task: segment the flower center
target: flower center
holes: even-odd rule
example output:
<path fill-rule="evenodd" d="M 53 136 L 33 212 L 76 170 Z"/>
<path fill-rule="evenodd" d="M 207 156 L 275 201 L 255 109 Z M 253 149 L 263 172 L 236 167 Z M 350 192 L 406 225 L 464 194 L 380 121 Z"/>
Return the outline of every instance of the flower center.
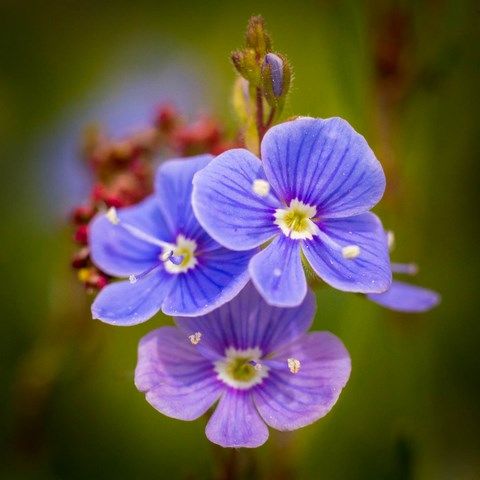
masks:
<path fill-rule="evenodd" d="M 281 209 L 277 209 L 274 214 L 275 222 L 286 236 L 290 237 L 292 239 L 312 239 L 314 235 L 318 234 L 318 227 L 312 220 L 316 214 L 316 207 L 305 203 L 297 199 L 292 199 L 288 208 Z"/>
<path fill-rule="evenodd" d="M 214 369 L 217 373 L 217 378 L 226 384 L 237 389 L 248 389 L 258 384 L 262 383 L 263 379 L 268 376 L 268 367 L 259 362 L 262 355 L 261 351 L 258 347 L 242 350 L 230 347 L 225 350 L 225 357 L 219 360 L 214 363 Z"/>
<path fill-rule="evenodd" d="M 194 254 L 197 248 L 196 241 L 186 238 L 181 234 L 177 236 L 175 247 L 171 250 L 166 247 L 160 257 L 161 260 L 165 260 L 164 266 L 167 272 L 174 274 L 183 273 L 193 268 L 197 265 L 198 261 Z"/>

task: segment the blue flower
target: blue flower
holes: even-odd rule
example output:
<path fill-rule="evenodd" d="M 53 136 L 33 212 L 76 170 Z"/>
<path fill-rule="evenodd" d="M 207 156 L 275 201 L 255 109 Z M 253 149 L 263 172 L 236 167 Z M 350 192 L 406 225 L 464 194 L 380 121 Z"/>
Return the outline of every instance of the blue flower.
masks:
<path fill-rule="evenodd" d="M 327 414 L 336 402 L 350 375 L 351 365 L 348 352 L 340 340 L 330 332 L 315 332 L 307 333 L 315 313 L 315 300 L 311 291 L 297 308 L 282 309 L 267 305 L 252 285 L 248 284 L 242 292 L 232 301 L 207 315 L 193 318 L 176 318 L 177 327 L 162 327 L 145 336 L 140 343 L 135 378 L 136 387 L 145 394 L 149 403 L 164 415 L 183 420 L 194 420 L 204 414 L 218 401 L 217 405 L 206 427 L 206 435 L 211 441 L 224 447 L 256 447 L 264 443 L 269 436 L 267 425 L 278 430 L 294 430 L 312 423 Z"/>
<path fill-rule="evenodd" d="M 155 185 L 155 194 L 137 205 L 116 211 L 111 209 L 107 214 L 98 215 L 92 223 L 89 241 L 92 259 L 97 266 L 108 274 L 118 277 L 127 277 L 128 280 L 113 283 L 104 288 L 92 304 L 92 316 L 108 323 L 120 325 L 132 325 L 146 321 L 161 309 L 165 314 L 188 316 L 207 313 L 233 298 L 248 282 L 248 263 L 253 253 L 252 249 L 240 252 L 229 251 L 210 238 L 195 219 L 191 206 L 192 179 L 194 174 L 209 163 L 212 157 L 207 154 L 188 159 L 172 160 L 162 165 L 157 174 Z"/>
<path fill-rule="evenodd" d="M 388 289 L 392 280 L 387 243 L 381 223 L 375 215 L 367 211 L 382 198 L 385 187 L 385 178 L 381 166 L 364 139 L 345 121 L 339 118 L 323 119 L 301 118 L 275 126 L 266 133 L 261 146 L 262 162 L 247 150 L 235 149 L 224 153 L 212 161 L 206 168 L 195 175 L 192 199 L 194 211 L 199 222 L 212 237 L 227 248 L 240 251 L 251 249 L 270 242 L 264 249 L 253 257 L 249 265 L 251 279 L 268 304 L 279 306 L 294 306 L 300 304 L 308 289 L 302 263 L 306 262 L 327 283 L 340 290 L 365 293 L 379 293 Z"/>

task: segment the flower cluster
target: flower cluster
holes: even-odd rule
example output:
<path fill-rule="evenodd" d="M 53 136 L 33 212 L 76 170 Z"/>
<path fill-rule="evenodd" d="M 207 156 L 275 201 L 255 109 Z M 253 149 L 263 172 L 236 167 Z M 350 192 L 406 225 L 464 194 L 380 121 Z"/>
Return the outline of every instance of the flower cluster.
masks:
<path fill-rule="evenodd" d="M 170 104 L 159 107 L 151 126 L 123 138 L 109 138 L 103 131 L 93 127 L 87 129 L 84 136 L 83 153 L 84 160 L 95 180 L 88 200 L 74 209 L 72 213 L 72 222 L 75 227 L 74 238 L 79 247 L 72 259 L 72 267 L 78 270 L 78 277 L 88 290 L 95 292 L 101 289 L 111 281 L 111 276 L 92 262 L 88 240 L 91 221 L 98 212 L 111 207 L 118 208 L 136 204 L 151 194 L 155 165 L 161 156 L 184 156 L 199 153 L 207 153 L 218 154 L 238 144 L 238 142 L 227 140 L 219 123 L 211 118 L 203 117 L 193 123 L 187 123 Z"/>
<path fill-rule="evenodd" d="M 439 302 L 437 293 L 392 280 L 392 273 L 413 273 L 413 265 L 390 263 L 389 251 L 394 240 L 371 209 L 380 201 L 386 186 L 382 167 L 364 138 L 341 118 L 320 119 L 301 117 L 281 123 L 277 121 L 290 85 L 291 69 L 284 55 L 274 51 L 261 18 L 253 17 L 248 25 L 245 47 L 231 55 L 244 89 L 239 107 L 244 120 L 236 141 L 226 141 L 212 122 L 181 129 L 172 110 L 162 109 L 153 132 L 135 148 L 136 143 L 100 145 L 90 151 L 98 176 L 106 183 L 93 189 L 102 192 L 85 211 L 75 213 L 84 228 L 82 243 L 89 241 L 86 254 L 94 272 L 105 278 L 92 305 L 93 317 L 114 325 L 134 325 L 148 320 L 160 311 L 175 318 L 176 327 L 163 327 L 148 334 L 140 343 L 134 383 L 156 409 L 173 418 L 192 421 L 216 407 L 207 424 L 206 435 L 213 442 L 226 447 L 256 447 L 267 441 L 268 427 L 290 431 L 317 421 L 333 407 L 350 375 L 350 356 L 340 340 L 329 332 L 307 333 L 315 315 L 315 298 L 307 279 L 313 278 L 339 290 L 363 294 L 376 303 L 399 311 L 416 312 L 428 310 Z M 162 138 L 176 155 L 161 164 L 154 175 L 151 159 Z M 119 191 L 119 177 L 136 188 Z M 120 151 L 123 161 L 116 160 Z"/>

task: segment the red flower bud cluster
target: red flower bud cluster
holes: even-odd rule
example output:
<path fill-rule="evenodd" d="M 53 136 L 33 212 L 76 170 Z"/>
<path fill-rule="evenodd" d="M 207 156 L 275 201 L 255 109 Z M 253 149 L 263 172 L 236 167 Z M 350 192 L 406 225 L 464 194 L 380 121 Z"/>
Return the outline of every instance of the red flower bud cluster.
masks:
<path fill-rule="evenodd" d="M 240 146 L 238 141 L 234 142 L 226 139 L 223 129 L 217 121 L 209 117 L 204 117 L 191 124 L 185 122 L 171 105 L 161 105 L 151 126 L 122 139 L 110 139 L 97 128 L 90 128 L 85 133 L 83 149 L 83 157 L 95 180 L 87 201 L 73 210 L 71 219 L 75 229 L 73 237 L 79 248 L 72 258 L 72 267 L 78 271 L 78 278 L 89 291 L 96 292 L 105 286 L 112 278 L 94 266 L 91 260 L 88 244 L 88 236 L 89 224 L 95 214 L 110 207 L 120 208 L 138 203 L 152 192 L 155 164 L 159 157 L 182 157 L 205 153 L 219 154 L 228 149 Z"/>

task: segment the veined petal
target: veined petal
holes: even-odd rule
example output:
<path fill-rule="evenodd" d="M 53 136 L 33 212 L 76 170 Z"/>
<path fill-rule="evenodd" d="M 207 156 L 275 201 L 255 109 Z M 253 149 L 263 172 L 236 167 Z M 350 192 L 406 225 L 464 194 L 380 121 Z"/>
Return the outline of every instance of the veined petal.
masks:
<path fill-rule="evenodd" d="M 112 224 L 103 212 L 95 217 L 90 227 L 89 242 L 92 259 L 95 265 L 108 274 L 115 276 L 128 276 L 132 274 L 138 274 L 150 268 L 157 259 L 162 250 L 159 246 L 148 243 L 136 237 L 119 225 Z M 163 215 L 159 208 L 158 201 L 153 195 L 135 206 L 119 209 L 117 213 L 121 222 L 125 222 L 156 238 L 167 242 L 173 239 L 168 229 Z"/>
<path fill-rule="evenodd" d="M 192 184 L 192 180 L 195 173 L 207 166 L 213 157 L 211 154 L 198 155 L 198 156 L 167 161 L 160 166 L 157 172 L 155 180 L 155 193 L 158 199 L 159 206 L 163 213 L 170 230 L 175 238 L 180 234 L 197 242 L 200 250 L 207 250 L 218 247 L 218 246 L 207 234 L 201 227 L 194 215 L 191 204 Z"/>
<path fill-rule="evenodd" d="M 268 305 L 259 294 L 252 283 L 248 283 L 242 291 L 230 302 L 204 316 L 176 318 L 177 325 L 184 331 L 186 336 L 201 332 L 201 344 L 222 356 L 225 354 L 225 348 L 232 347 L 239 350 L 259 347 L 264 356 L 285 345 L 291 343 L 304 333 L 310 328 L 315 312 L 315 297 L 310 290 L 303 301 L 298 307 L 288 308 L 279 308 Z"/>
<path fill-rule="evenodd" d="M 272 127 L 266 134 L 261 145 L 262 157 L 267 178 L 282 199 L 288 203 L 295 198 L 317 207 L 317 214 L 325 218 L 346 217 L 365 212 L 374 206 L 382 197 L 385 187 L 385 177 L 381 166 L 363 137 L 359 134 L 344 120 L 340 118 L 319 119 L 307 118 L 301 118 Z"/>
<path fill-rule="evenodd" d="M 263 444 L 267 439 L 269 434 L 268 429 L 264 422 L 260 417 L 255 407 L 250 393 L 232 389 L 227 389 L 221 398 L 215 411 L 209 421 L 206 428 L 206 435 L 209 440 L 223 447 L 231 447 L 238 448 L 243 447 L 254 448 Z"/>
<path fill-rule="evenodd" d="M 268 425 L 279 430 L 293 430 L 311 424 L 328 413 L 336 402 L 349 377 L 351 369 L 351 364 L 348 352 L 340 340 L 330 332 L 315 332 L 304 335 L 292 344 L 277 352 L 273 358 L 276 366 L 270 368 L 269 375 L 262 384 L 255 388 L 254 394 L 254 402 L 261 416 Z M 290 372 L 286 362 L 290 357 L 300 361 L 300 370 L 294 374 Z"/>
<path fill-rule="evenodd" d="M 266 302 L 273 306 L 284 307 L 292 307 L 297 306 L 304 300 L 307 290 L 307 284 L 301 260 L 301 243 L 297 240 L 292 240 L 281 233 L 263 250 L 254 256 L 251 261 L 249 267 L 250 276 L 254 284 Z"/>
<path fill-rule="evenodd" d="M 273 217 L 275 210 L 280 207 L 280 203 L 272 189 L 265 195 L 266 188 L 261 191 L 262 195 L 255 193 L 254 189 L 256 180 L 266 181 L 261 161 L 245 149 L 234 149 L 226 152 L 217 157 L 204 169 L 194 176 L 192 201 L 193 209 L 198 220 L 205 230 L 217 241 L 224 246 L 233 250 L 246 250 L 257 247 L 273 236 L 278 230 Z M 266 183 L 261 186 L 266 187 Z"/>
<path fill-rule="evenodd" d="M 158 269 L 145 277 L 140 279 L 133 284 L 128 281 L 115 282 L 108 285 L 100 291 L 92 305 L 91 309 L 93 318 L 101 320 L 106 323 L 122 326 L 128 326 L 141 323 L 149 319 L 159 311 L 163 302 L 170 291 L 174 287 L 175 277 L 169 274 L 161 266 Z"/>
<path fill-rule="evenodd" d="M 206 314 L 235 297 L 242 289 L 248 281 L 248 263 L 254 252 L 253 250 L 239 252 L 231 251 L 219 246 L 219 248 L 205 253 L 198 258 L 198 263 L 196 267 L 184 273 L 179 274 L 175 289 L 171 290 L 162 307 L 163 312 L 168 315 L 196 316 Z"/>
<path fill-rule="evenodd" d="M 204 414 L 220 396 L 223 390 L 223 385 L 217 380 L 211 361 L 203 358 L 177 327 L 163 327 L 146 335 L 140 342 L 138 352 L 138 360 L 135 372 L 135 384 L 138 390 L 146 393 L 147 401 L 159 411 L 170 417 L 183 420 L 193 420 Z"/>
<path fill-rule="evenodd" d="M 425 288 L 394 280 L 389 288 L 386 292 L 378 294 L 368 294 L 367 297 L 372 301 L 384 307 L 397 311 L 409 313 L 418 313 L 427 311 L 438 305 L 440 301 L 440 295 L 433 291 Z"/>
<path fill-rule="evenodd" d="M 349 218 L 324 220 L 319 226 L 331 239 L 342 247 L 353 246 L 359 247 L 359 255 L 355 258 L 344 258 L 341 251 L 335 249 L 317 237 L 312 240 L 306 240 L 303 244 L 303 253 L 316 273 L 327 283 L 340 290 L 352 292 L 371 293 L 385 292 L 391 285 L 391 270 L 387 243 L 383 228 L 378 218 L 373 213 L 366 213 Z"/>

